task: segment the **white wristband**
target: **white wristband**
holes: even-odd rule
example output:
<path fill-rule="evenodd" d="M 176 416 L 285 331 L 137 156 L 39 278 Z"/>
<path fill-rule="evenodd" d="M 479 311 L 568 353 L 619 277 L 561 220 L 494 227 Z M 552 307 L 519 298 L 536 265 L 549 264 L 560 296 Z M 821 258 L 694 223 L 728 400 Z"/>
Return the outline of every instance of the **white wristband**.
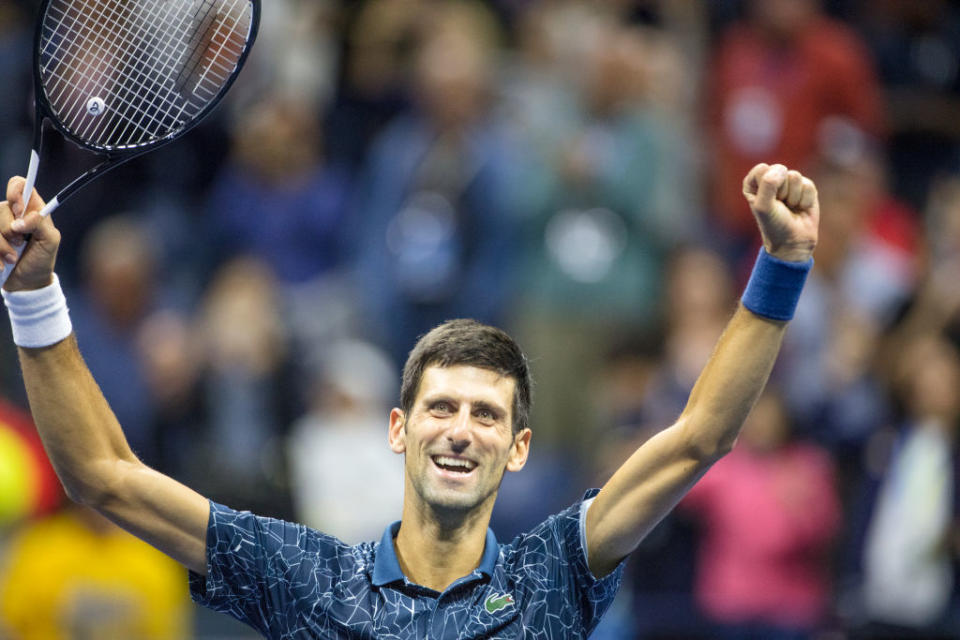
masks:
<path fill-rule="evenodd" d="M 9 314 L 14 342 L 20 347 L 37 348 L 49 346 L 61 341 L 70 335 L 72 328 L 65 297 L 61 288 L 58 277 L 54 273 L 52 284 L 37 290 L 8 292 L 2 289 L 2 295 Z"/>

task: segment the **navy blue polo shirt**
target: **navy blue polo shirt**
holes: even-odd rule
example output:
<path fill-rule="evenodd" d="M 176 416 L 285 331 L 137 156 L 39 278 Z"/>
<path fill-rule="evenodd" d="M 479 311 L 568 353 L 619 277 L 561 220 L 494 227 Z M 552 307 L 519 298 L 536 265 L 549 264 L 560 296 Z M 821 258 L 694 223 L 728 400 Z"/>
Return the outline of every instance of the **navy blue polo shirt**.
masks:
<path fill-rule="evenodd" d="M 524 638 L 568 640 L 587 637 L 611 603 L 622 580 L 623 564 L 600 580 L 588 570 L 585 548 L 585 514 L 597 491 L 592 489 L 578 502 L 507 544 L 499 544 L 489 529 L 481 562 L 475 570 L 454 582 L 442 593 L 412 583 L 405 578 L 395 555 L 393 540 L 401 523 L 389 525 L 380 541 L 349 545 L 305 526 L 239 512 L 212 502 L 207 534 L 207 576 L 190 573 L 190 594 L 197 603 L 228 614 L 257 629 L 269 638 L 381 639 Z"/>

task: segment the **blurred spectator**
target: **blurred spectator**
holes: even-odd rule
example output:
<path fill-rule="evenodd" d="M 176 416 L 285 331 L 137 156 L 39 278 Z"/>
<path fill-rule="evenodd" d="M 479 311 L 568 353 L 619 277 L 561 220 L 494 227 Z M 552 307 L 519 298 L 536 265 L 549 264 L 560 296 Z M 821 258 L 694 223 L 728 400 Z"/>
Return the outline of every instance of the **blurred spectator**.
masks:
<path fill-rule="evenodd" d="M 286 445 L 290 465 L 291 485 L 298 521 L 336 537 L 349 544 L 378 539 L 385 524 L 399 519 L 404 483 L 403 459 L 389 449 L 387 441 L 387 417 L 398 392 L 396 386 L 397 374 L 392 363 L 385 353 L 370 344 L 354 340 L 334 343 L 325 348 L 319 357 L 308 413 L 298 419 L 292 427 Z"/>
<path fill-rule="evenodd" d="M 735 450 L 716 464 L 693 488 L 681 505 L 695 512 L 703 522 L 695 596 L 703 610 L 718 626 L 715 637 L 781 639 L 807 638 L 824 625 L 830 606 L 831 584 L 828 560 L 831 543 L 842 524 L 832 463 L 826 450 L 791 439 L 789 415 L 776 389 L 768 388 L 749 415 Z"/>
<path fill-rule="evenodd" d="M 655 94 L 645 55 L 665 45 L 657 42 L 651 33 L 614 24 L 592 25 L 595 40 L 581 63 L 579 93 L 564 91 L 547 93 L 539 107 L 532 98 L 516 97 L 521 133 L 536 156 L 531 158 L 520 187 L 520 214 L 529 220 L 530 281 L 535 283 L 524 302 L 570 313 L 599 305 L 619 315 L 650 324 L 657 294 L 662 253 L 678 240 L 697 235 L 696 176 L 690 161 L 689 143 L 671 116 L 647 102 Z"/>
<path fill-rule="evenodd" d="M 230 162 L 223 168 L 212 188 L 209 204 L 209 234 L 217 251 L 227 258 L 239 254 L 254 255 L 265 261 L 283 284 L 290 285 L 306 282 L 341 266 L 349 254 L 346 218 L 349 184 L 347 173 L 324 162 L 319 124 L 310 104 L 301 100 L 272 98 L 262 101 L 242 112 L 232 130 L 233 148 Z"/>
<path fill-rule="evenodd" d="M 345 9 L 345 50 L 339 89 L 330 110 L 326 135 L 330 156 L 354 170 L 360 168 L 369 154 L 371 145 L 386 124 L 407 107 L 409 70 L 416 27 L 423 0 L 373 0 L 368 2 L 350 3 Z"/>
<path fill-rule="evenodd" d="M 121 216 L 107 219 L 97 225 L 85 241 L 82 258 L 84 279 L 82 289 L 69 295 L 72 321 L 84 358 L 121 424 L 133 450 L 150 465 L 157 462 L 155 434 L 151 429 L 153 408 L 137 349 L 137 333 L 146 316 L 157 307 L 159 296 L 153 244 L 137 220 L 130 216 Z"/>
<path fill-rule="evenodd" d="M 42 443 L 28 414 L 0 397 L 0 541 L 7 530 L 28 518 L 48 513 L 59 504 L 62 494 L 59 481 L 45 454 Z"/>
<path fill-rule="evenodd" d="M 29 86 L 32 36 L 29 11 L 13 2 L 5 2 L 0 5 L 0 73 L 10 87 Z M 4 143 L 0 151 L 0 168 L 5 176 L 20 174 L 26 171 L 31 141 L 26 125 L 30 112 L 29 94 L 17 91 L 12 94 L 18 96 L 3 101 L 0 105 L 0 132 L 3 132 Z"/>
<path fill-rule="evenodd" d="M 859 456 L 859 451 L 871 434 L 888 419 L 886 402 L 872 369 L 880 333 L 893 322 L 903 304 L 909 299 L 915 286 L 920 242 L 914 213 L 891 197 L 885 187 L 883 169 L 876 154 L 868 151 L 851 155 L 845 163 L 823 160 L 815 174 L 823 215 L 815 266 L 786 338 L 779 376 L 800 430 L 832 448 Z"/>
<path fill-rule="evenodd" d="M 17 640 L 74 640 L 79 638 L 129 640 L 182 640 L 188 637 L 190 613 L 185 570 L 165 555 L 120 529 L 88 508 L 72 505 L 59 513 L 24 527 L 11 542 L 0 578 L 0 622 Z"/>
<path fill-rule="evenodd" d="M 928 203 L 926 218 L 928 242 L 930 246 L 930 268 L 933 272 L 940 266 L 960 258 L 960 176 L 955 175 L 938 181 L 935 185 Z"/>
<path fill-rule="evenodd" d="M 890 129 L 889 147 L 895 191 L 918 208 L 923 207 L 932 180 L 945 171 L 956 172 L 960 167 L 960 129 L 956 117 L 960 104 L 960 10 L 955 2 L 944 0 L 888 0 L 857 3 L 859 25 L 873 54 L 884 89 Z"/>
<path fill-rule="evenodd" d="M 718 253 L 706 248 L 691 246 L 679 248 L 671 257 L 665 280 L 665 308 L 663 316 L 664 338 L 664 356 L 643 396 L 643 411 L 641 425 L 649 430 L 643 439 L 672 424 L 683 408 L 699 373 L 707 361 L 736 303 L 733 276 L 729 268 Z"/>
<path fill-rule="evenodd" d="M 589 390 L 581 380 L 593 379 L 613 336 L 651 328 L 656 322 L 665 254 L 682 238 L 697 235 L 697 177 L 690 160 L 690 146 L 676 118 L 656 105 L 654 84 L 645 54 L 667 44 L 649 33 L 595 16 L 570 44 L 561 44 L 552 39 L 551 32 L 564 17 L 546 13 L 540 22 L 530 22 L 530 64 L 542 65 L 541 59 L 562 61 L 583 46 L 583 57 L 562 76 L 544 82 L 527 73 L 535 85 L 519 84 L 512 100 L 529 157 L 518 185 L 517 211 L 524 224 L 522 295 L 517 301 L 519 332 L 534 364 L 541 400 L 534 424 L 547 438 L 577 447 L 598 428 L 597 415 L 588 407 Z"/>
<path fill-rule="evenodd" d="M 242 105 L 260 101 L 263 96 L 304 103 L 315 109 L 320 109 L 331 100 L 338 61 L 338 49 L 334 37 L 340 0 L 274 0 L 261 15 L 261 23 L 255 47 L 234 91 L 233 101 Z"/>
<path fill-rule="evenodd" d="M 500 322 L 510 286 L 514 233 L 507 205 L 508 189 L 516 167 L 515 151 L 499 123 L 489 116 L 497 29 L 491 15 L 478 3 L 440 3 L 426 11 L 415 66 L 417 109 L 396 119 L 379 139 L 371 155 L 361 187 L 361 288 L 369 313 L 370 329 L 380 334 L 396 362 L 401 362 L 418 335 L 452 317 L 472 317 L 485 322 Z"/>
<path fill-rule="evenodd" d="M 300 412 L 301 388 L 295 384 L 276 278 L 266 264 L 254 258 L 242 257 L 229 262 L 219 269 L 209 287 L 202 305 L 200 329 L 203 351 L 202 385 L 208 419 L 206 438 L 195 444 L 189 464 L 195 476 L 190 483 L 217 501 L 285 519 L 293 518 L 283 456 L 282 438 L 287 427 Z"/>
<path fill-rule="evenodd" d="M 958 546 L 957 459 L 956 435 L 960 417 L 960 356 L 954 347 L 934 334 L 915 336 L 905 344 L 897 363 L 894 384 L 905 413 L 887 460 L 873 468 L 873 479 L 878 485 L 863 547 L 863 605 L 866 618 L 874 623 L 863 631 L 864 638 L 919 638 L 954 637 L 947 627 L 943 626 L 949 613 L 954 586 L 954 563 L 960 550 Z"/>
<path fill-rule="evenodd" d="M 910 336 L 925 333 L 942 334 L 953 342 L 955 346 L 960 347 L 960 279 L 957 275 L 960 271 L 960 178 L 955 176 L 939 180 L 935 183 L 928 201 L 928 208 L 926 213 L 925 248 L 922 265 L 923 277 L 898 331 L 901 336 Z M 882 359 L 882 363 L 893 364 L 899 344 L 895 339 L 890 346 L 889 357 Z"/>
<path fill-rule="evenodd" d="M 152 404 L 152 430 L 156 435 L 158 469 L 185 482 L 190 476 L 191 457 L 183 454 L 198 446 L 197 437 L 204 432 L 209 419 L 205 395 L 201 383 L 203 342 L 191 319 L 174 310 L 165 309 L 153 313 L 143 321 L 137 335 L 137 351 Z"/>
<path fill-rule="evenodd" d="M 871 59 L 863 43 L 850 28 L 821 14 L 818 0 L 749 0 L 748 18 L 731 26 L 721 37 L 709 76 L 708 117 L 713 146 L 712 206 L 720 228 L 733 239 L 734 248 L 741 252 L 755 242 L 754 223 L 741 198 L 741 180 L 757 162 L 778 162 L 802 171 L 809 171 L 824 121 L 830 117 L 841 117 L 875 138 L 883 133 L 883 106 Z"/>
<path fill-rule="evenodd" d="M 909 353 L 931 351 L 930 344 L 940 344 L 943 338 L 952 338 L 955 349 L 960 343 L 960 283 L 956 259 L 960 252 L 960 194 L 953 179 L 938 180 L 928 201 L 926 241 L 920 256 L 923 275 L 915 293 L 892 331 L 877 342 L 873 359 L 876 371 L 890 389 L 882 401 L 900 408 L 908 416 L 895 423 L 904 426 L 900 433 L 888 428 L 877 431 L 864 449 L 863 466 L 858 477 L 849 479 L 851 523 L 846 551 L 844 581 L 846 585 L 840 603 L 841 614 L 854 626 L 861 626 L 864 619 L 869 617 L 863 601 L 864 543 L 869 527 L 877 529 L 877 491 L 893 472 L 890 466 L 910 440 L 933 444 L 935 432 L 924 434 L 909 426 L 915 419 L 910 408 L 918 401 L 913 396 L 915 385 L 910 379 L 920 357 Z M 908 630 L 865 627 L 862 637 L 908 636 Z M 941 620 L 939 627 L 921 625 L 919 635 L 924 637 L 937 631 L 952 637 L 955 624 Z M 903 469 L 902 473 L 917 475 L 917 470 Z M 932 368 L 942 357 L 933 358 Z"/>
<path fill-rule="evenodd" d="M 208 232 L 221 259 L 246 255 L 265 261 L 282 285 L 280 303 L 284 305 L 293 353 L 302 353 L 319 341 L 342 335 L 355 321 L 360 303 L 351 277 L 359 234 L 350 214 L 351 178 L 345 169 L 327 160 L 318 116 L 306 100 L 288 97 L 263 100 L 241 112 L 232 131 L 233 147 L 230 161 L 218 176 L 211 193 Z"/>
<path fill-rule="evenodd" d="M 637 439 L 645 440 L 666 425 L 655 426 L 648 409 L 650 390 L 659 372 L 663 358 L 662 336 L 645 334 L 629 336 L 617 342 L 605 355 L 604 364 L 596 390 L 596 396 L 590 404 L 600 412 L 600 419 L 612 431 L 597 443 L 601 446 L 594 451 L 601 476 L 597 482 L 601 483 L 623 463 L 625 454 L 631 453 L 638 446 Z"/>

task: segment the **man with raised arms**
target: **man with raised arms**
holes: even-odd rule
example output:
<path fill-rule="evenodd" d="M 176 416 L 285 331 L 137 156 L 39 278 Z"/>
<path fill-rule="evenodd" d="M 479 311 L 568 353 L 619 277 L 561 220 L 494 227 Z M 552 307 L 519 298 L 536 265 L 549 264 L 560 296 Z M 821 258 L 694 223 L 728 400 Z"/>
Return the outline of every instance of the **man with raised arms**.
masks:
<path fill-rule="evenodd" d="M 759 164 L 744 178 L 743 193 L 759 224 L 764 246 L 742 299 L 676 422 L 643 444 L 601 488 L 509 544 L 499 543 L 487 527 L 503 473 L 522 469 L 530 449 L 530 383 L 525 356 L 505 332 L 471 321 L 451 321 L 432 330 L 416 344 L 404 368 L 400 407 L 390 411 L 387 437 L 393 452 L 406 455 L 402 520 L 387 527 L 380 541 L 351 546 L 306 527 L 236 511 L 213 502 L 141 463 L 130 449 L 119 425 L 81 358 L 54 268 L 60 236 L 50 219 L 40 219 L 41 197 L 34 191 L 24 214 L 22 178 L 11 179 L 0 212 L 0 256 L 15 263 L 15 248 L 29 236 L 28 246 L 3 289 L 33 416 L 54 466 L 70 498 L 94 509 L 188 567 L 192 598 L 240 619 L 271 638 L 586 638 L 610 603 L 620 583 L 624 559 L 712 465 L 732 448 L 745 418 L 764 387 L 811 264 L 820 219 L 816 189 L 809 179 L 780 165 Z"/>

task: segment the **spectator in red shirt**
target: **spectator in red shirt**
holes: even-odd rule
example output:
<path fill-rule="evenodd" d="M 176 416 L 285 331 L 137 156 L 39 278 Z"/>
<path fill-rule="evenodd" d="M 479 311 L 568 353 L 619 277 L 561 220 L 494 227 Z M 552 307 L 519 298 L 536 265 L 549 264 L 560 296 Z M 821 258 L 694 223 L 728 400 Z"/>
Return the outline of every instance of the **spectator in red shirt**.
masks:
<path fill-rule="evenodd" d="M 772 157 L 789 166 L 806 167 L 821 142 L 823 124 L 830 118 L 844 118 L 873 136 L 882 135 L 884 115 L 881 94 L 869 54 L 857 35 L 844 25 L 821 14 L 818 0 L 751 0 L 747 19 L 731 25 L 722 37 L 714 59 L 707 96 L 709 125 L 713 145 L 712 180 L 714 211 L 720 228 L 746 243 L 752 242 L 752 219 L 740 204 L 740 184 L 736 179 L 762 158 Z"/>

